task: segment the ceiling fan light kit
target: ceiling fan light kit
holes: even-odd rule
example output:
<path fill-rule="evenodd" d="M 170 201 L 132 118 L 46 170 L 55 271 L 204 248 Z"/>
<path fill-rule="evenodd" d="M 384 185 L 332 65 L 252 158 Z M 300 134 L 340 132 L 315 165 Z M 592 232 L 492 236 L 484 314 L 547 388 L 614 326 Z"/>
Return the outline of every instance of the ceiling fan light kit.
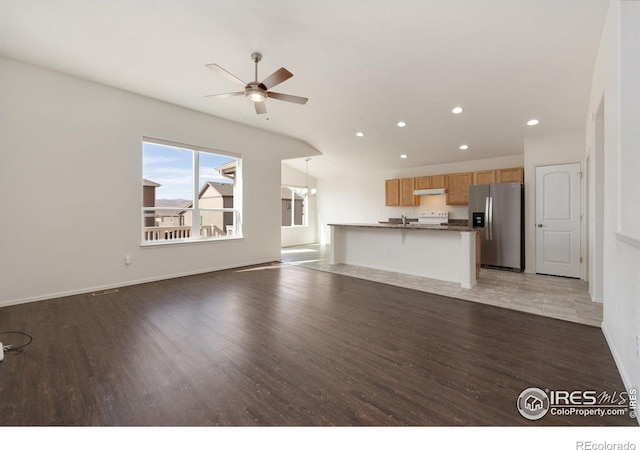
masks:
<path fill-rule="evenodd" d="M 282 67 L 274 72 L 261 82 L 258 81 L 258 64 L 262 58 L 261 53 L 253 53 L 251 57 L 255 64 L 255 81 L 246 83 L 217 64 L 208 64 L 207 67 L 231 81 L 237 84 L 244 86 L 244 91 L 229 93 L 209 95 L 205 98 L 223 98 L 243 95 L 249 100 L 253 102 L 257 114 L 266 114 L 266 110 L 265 99 L 270 98 L 304 105 L 308 100 L 308 98 L 268 91 L 273 87 L 285 81 L 294 75 L 286 69 Z"/>
<path fill-rule="evenodd" d="M 260 89 L 260 87 L 255 85 L 254 83 L 250 83 L 245 90 L 245 96 L 250 100 L 254 102 L 261 102 L 265 100 L 266 94 L 264 90 Z"/>

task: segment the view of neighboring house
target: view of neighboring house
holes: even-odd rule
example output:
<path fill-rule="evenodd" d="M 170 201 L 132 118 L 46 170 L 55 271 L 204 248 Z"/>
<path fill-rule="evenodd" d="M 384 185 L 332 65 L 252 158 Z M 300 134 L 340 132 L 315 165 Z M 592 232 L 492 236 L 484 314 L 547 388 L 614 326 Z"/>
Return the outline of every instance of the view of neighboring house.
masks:
<path fill-rule="evenodd" d="M 174 199 L 156 199 L 156 189 L 162 185 L 151 180 L 143 179 L 143 208 L 155 207 L 172 208 L 145 212 L 144 237 L 145 241 L 180 239 L 191 237 L 191 228 L 193 224 L 193 201 Z M 201 237 L 219 237 L 235 234 L 235 219 L 233 211 L 222 211 L 221 209 L 229 209 L 234 207 L 234 182 L 237 166 L 236 160 L 214 168 L 221 175 L 229 179 L 229 182 L 217 182 L 209 181 L 205 182 L 200 190 L 198 198 L 198 207 L 200 215 L 201 231 Z"/>
<path fill-rule="evenodd" d="M 161 186 L 159 184 L 154 182 L 143 178 L 143 207 L 152 207 L 156 206 L 156 188 Z M 155 217 L 154 212 L 150 211 L 146 211 L 144 219 L 145 227 L 151 227 L 156 226 L 156 221 Z"/>
<path fill-rule="evenodd" d="M 172 207 L 185 209 L 146 211 L 145 216 L 145 230 L 148 236 L 147 240 L 168 239 L 173 239 L 184 233 L 167 233 L 167 228 L 179 228 L 186 233 L 192 227 L 192 212 L 193 202 L 189 201 L 179 204 L 174 201 L 163 199 L 156 199 L 156 189 L 162 185 L 147 179 L 143 179 L 143 207 Z M 199 194 L 199 202 L 202 236 L 207 237 L 223 236 L 235 234 L 233 211 L 206 211 L 210 209 L 234 208 L 234 184 L 208 181 L 202 187 Z M 304 197 L 297 192 L 295 188 L 281 187 L 281 196 L 282 226 L 304 225 Z M 216 168 L 222 174 L 233 179 L 236 171 L 235 161 Z M 156 233 L 152 238 L 151 229 Z"/>
<path fill-rule="evenodd" d="M 172 211 L 160 210 L 155 212 L 156 227 L 180 227 L 185 225 L 182 222 L 182 217 L 178 211 Z M 165 206 L 169 207 L 174 205 L 164 205 L 160 202 L 155 206 Z M 183 207 L 185 205 L 179 205 Z M 182 202 L 185 204 L 187 202 Z"/>
<path fill-rule="evenodd" d="M 234 214 L 230 211 L 208 211 L 208 209 L 233 208 L 233 201 L 234 187 L 232 183 L 206 182 L 200 191 L 199 196 L 199 203 L 201 222 L 201 228 L 203 237 L 226 236 L 224 235 L 234 234 Z M 184 226 L 191 226 L 193 221 L 192 218 L 193 214 L 191 210 L 185 210 L 180 212 L 181 222 Z M 193 208 L 193 202 L 190 202 L 185 208 Z"/>

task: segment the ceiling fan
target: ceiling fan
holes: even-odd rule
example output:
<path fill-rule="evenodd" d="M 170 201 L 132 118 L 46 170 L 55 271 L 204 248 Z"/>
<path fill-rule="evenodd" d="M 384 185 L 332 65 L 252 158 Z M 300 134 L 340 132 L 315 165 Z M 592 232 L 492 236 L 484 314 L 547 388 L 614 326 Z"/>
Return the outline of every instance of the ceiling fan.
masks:
<path fill-rule="evenodd" d="M 205 66 L 231 81 L 244 87 L 243 91 L 228 93 L 208 95 L 204 97 L 212 99 L 244 95 L 248 99 L 254 103 L 255 109 L 257 114 L 266 114 L 266 110 L 265 99 L 270 98 L 304 105 L 308 100 L 308 98 L 274 92 L 270 91 L 270 89 L 292 77 L 294 75 L 283 67 L 277 70 L 261 82 L 258 81 L 258 63 L 262 60 L 262 55 L 258 53 L 253 53 L 251 57 L 255 64 L 255 81 L 246 83 L 217 64 L 209 64 Z"/>

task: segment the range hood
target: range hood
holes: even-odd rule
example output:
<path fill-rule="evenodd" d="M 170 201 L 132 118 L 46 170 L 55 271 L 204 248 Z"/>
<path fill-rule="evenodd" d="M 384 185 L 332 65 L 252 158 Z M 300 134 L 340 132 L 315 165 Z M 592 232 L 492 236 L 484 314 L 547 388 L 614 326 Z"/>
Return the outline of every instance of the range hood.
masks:
<path fill-rule="evenodd" d="M 414 190 L 413 195 L 437 195 L 446 193 L 446 189 L 444 188 L 437 188 L 433 189 L 422 189 Z"/>

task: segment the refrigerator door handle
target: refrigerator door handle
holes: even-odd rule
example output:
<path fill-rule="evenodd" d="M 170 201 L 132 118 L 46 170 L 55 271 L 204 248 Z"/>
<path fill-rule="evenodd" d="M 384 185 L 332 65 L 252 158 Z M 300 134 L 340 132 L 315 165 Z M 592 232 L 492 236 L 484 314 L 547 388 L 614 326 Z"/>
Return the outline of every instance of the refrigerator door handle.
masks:
<path fill-rule="evenodd" d="M 486 240 L 490 240 L 490 234 L 489 230 L 490 224 L 490 197 L 486 197 L 485 200 L 485 216 L 486 220 L 485 227 L 485 238 Z"/>
<path fill-rule="evenodd" d="M 488 224 L 489 236 L 489 240 L 493 240 L 493 197 L 489 197 L 488 200 L 489 211 L 488 214 Z"/>

